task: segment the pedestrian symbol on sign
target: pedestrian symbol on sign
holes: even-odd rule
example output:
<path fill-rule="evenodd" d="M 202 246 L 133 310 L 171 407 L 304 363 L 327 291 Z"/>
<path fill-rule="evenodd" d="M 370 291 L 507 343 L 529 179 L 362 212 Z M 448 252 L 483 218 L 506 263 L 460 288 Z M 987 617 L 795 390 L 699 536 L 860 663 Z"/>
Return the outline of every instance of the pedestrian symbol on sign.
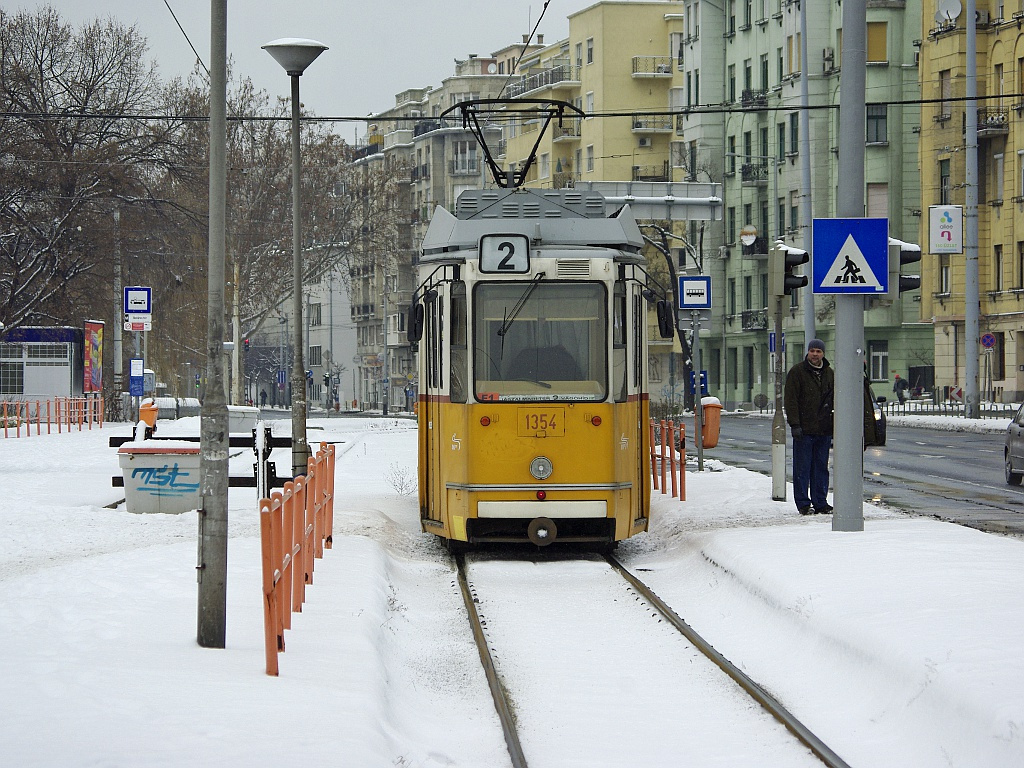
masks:
<path fill-rule="evenodd" d="M 873 287 L 880 290 L 882 287 L 852 235 L 849 235 L 838 253 L 834 262 L 827 272 L 823 281 L 823 286 L 844 286 L 861 285 L 867 287 Z"/>

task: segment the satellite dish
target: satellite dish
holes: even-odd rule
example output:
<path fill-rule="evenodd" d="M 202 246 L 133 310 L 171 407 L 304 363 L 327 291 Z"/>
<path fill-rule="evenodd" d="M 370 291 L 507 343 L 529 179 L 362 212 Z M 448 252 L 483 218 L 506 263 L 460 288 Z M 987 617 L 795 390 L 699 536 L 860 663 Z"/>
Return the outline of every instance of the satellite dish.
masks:
<path fill-rule="evenodd" d="M 962 5 L 960 0 L 939 0 L 935 19 L 938 24 L 943 24 L 950 23 L 956 20 L 962 12 Z"/>
<path fill-rule="evenodd" d="M 757 234 L 757 228 L 751 225 L 746 225 L 740 232 L 740 241 L 745 246 L 752 246 L 756 240 Z"/>
<path fill-rule="evenodd" d="M 489 74 L 493 74 L 497 72 L 497 68 L 496 63 L 492 62 L 487 65 L 487 70 Z"/>

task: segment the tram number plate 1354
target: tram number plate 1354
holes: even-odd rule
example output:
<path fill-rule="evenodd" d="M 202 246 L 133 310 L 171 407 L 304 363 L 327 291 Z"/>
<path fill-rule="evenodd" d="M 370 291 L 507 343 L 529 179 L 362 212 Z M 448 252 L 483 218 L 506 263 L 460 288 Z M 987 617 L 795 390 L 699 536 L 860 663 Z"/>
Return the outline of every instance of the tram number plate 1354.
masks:
<path fill-rule="evenodd" d="M 558 408 L 520 408 L 518 420 L 518 437 L 559 437 L 564 436 L 564 409 Z"/>

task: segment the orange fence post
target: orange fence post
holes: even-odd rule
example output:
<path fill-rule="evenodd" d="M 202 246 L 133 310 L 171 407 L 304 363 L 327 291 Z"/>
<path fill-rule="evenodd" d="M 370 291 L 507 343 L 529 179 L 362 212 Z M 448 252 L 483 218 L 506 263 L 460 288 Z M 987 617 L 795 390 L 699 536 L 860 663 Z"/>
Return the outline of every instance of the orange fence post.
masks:
<path fill-rule="evenodd" d="M 304 476 L 295 480 L 295 494 L 293 498 L 290 537 L 292 563 L 291 586 L 291 611 L 301 612 L 304 589 L 304 569 L 300 556 L 303 536 L 307 489 L 307 480 Z"/>
<path fill-rule="evenodd" d="M 292 590 L 293 568 L 291 553 L 291 543 L 294 509 L 294 499 L 296 491 L 296 481 L 289 481 L 284 485 L 283 506 L 283 516 L 280 535 L 278 541 L 277 560 L 282 563 L 282 583 L 279 588 L 280 600 L 280 619 L 284 629 L 290 629 L 290 617 L 292 609 Z"/>
<path fill-rule="evenodd" d="M 657 461 L 655 445 L 655 421 L 652 417 L 649 422 L 650 467 L 651 466 L 653 489 L 659 490 Z"/>
<path fill-rule="evenodd" d="M 328 549 L 332 548 L 333 544 L 334 495 L 335 481 L 335 446 L 331 445 L 325 445 L 325 449 L 327 453 L 327 469 L 325 515 L 325 522 L 323 531 L 324 535 L 324 547 Z"/>
<path fill-rule="evenodd" d="M 677 462 L 675 444 L 675 423 L 671 419 L 668 423 L 668 444 L 670 452 L 669 457 L 669 473 L 671 477 L 671 497 L 676 498 L 678 493 L 677 482 Z"/>
<path fill-rule="evenodd" d="M 275 589 L 280 572 L 275 566 L 273 549 L 272 522 L 273 517 L 280 514 L 280 494 L 275 494 L 275 500 L 264 499 L 260 502 L 261 553 L 264 600 L 264 626 L 266 671 L 268 675 L 278 676 L 279 672 L 277 655 L 278 651 L 279 637 L 277 630 L 278 624 L 278 610 Z"/>
<path fill-rule="evenodd" d="M 318 456 L 311 456 L 307 461 L 307 468 L 304 524 L 301 531 L 302 543 L 303 585 L 303 591 L 306 585 L 312 584 L 315 546 L 313 542 L 317 507 L 317 500 L 320 480 Z"/>
<path fill-rule="evenodd" d="M 667 493 L 666 470 L 666 423 L 663 418 L 660 422 L 660 468 L 661 492 L 663 495 Z"/>

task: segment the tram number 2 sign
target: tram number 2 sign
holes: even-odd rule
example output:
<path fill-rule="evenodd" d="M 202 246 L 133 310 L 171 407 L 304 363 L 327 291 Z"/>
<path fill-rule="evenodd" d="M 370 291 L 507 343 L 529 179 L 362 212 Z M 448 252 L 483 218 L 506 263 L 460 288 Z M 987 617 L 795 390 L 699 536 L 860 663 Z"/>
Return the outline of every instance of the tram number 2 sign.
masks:
<path fill-rule="evenodd" d="M 481 237 L 479 247 L 479 268 L 482 273 L 517 274 L 528 273 L 530 268 L 530 252 L 529 239 L 526 235 L 512 234 L 502 235 L 490 234 Z"/>
<path fill-rule="evenodd" d="M 542 409 L 530 408 L 519 408 L 518 437 L 564 437 L 564 409 L 556 408 L 546 408 Z"/>

